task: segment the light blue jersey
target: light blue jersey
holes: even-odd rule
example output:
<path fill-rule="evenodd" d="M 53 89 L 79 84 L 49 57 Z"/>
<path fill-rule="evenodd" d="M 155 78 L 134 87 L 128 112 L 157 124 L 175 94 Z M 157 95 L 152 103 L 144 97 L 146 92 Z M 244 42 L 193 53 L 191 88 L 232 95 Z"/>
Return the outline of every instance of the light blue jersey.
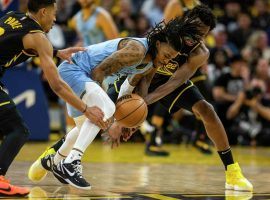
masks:
<path fill-rule="evenodd" d="M 97 28 L 96 22 L 98 14 L 100 13 L 102 8 L 98 7 L 97 7 L 92 15 L 85 21 L 83 19 L 82 12 L 80 11 L 76 14 L 75 18 L 76 20 L 76 24 L 78 32 L 82 35 L 83 43 L 84 46 L 90 46 L 88 45 L 96 44 L 102 42 L 106 40 L 104 33 L 98 26 Z"/>
<path fill-rule="evenodd" d="M 70 64 L 66 61 L 60 64 L 58 68 L 59 73 L 63 80 L 72 88 L 76 95 L 80 97 L 85 90 L 85 82 L 89 82 L 93 81 L 91 78 L 91 74 L 92 70 L 96 68 L 100 63 L 113 53 L 118 50 L 118 43 L 124 38 L 120 38 L 111 40 L 101 43 L 88 46 L 86 51 L 75 53 L 72 57 L 74 64 Z M 112 76 L 125 75 L 140 74 L 145 72 L 153 66 L 153 62 L 150 62 L 146 65 L 140 65 L 143 59 L 136 64 L 131 66 L 126 66 L 117 72 Z M 68 105 L 68 112 L 72 117 L 76 117 L 82 115 L 82 113 Z M 148 44 L 146 38 L 130 38 L 138 41 L 142 43 L 146 49 L 146 53 L 148 50 Z"/>

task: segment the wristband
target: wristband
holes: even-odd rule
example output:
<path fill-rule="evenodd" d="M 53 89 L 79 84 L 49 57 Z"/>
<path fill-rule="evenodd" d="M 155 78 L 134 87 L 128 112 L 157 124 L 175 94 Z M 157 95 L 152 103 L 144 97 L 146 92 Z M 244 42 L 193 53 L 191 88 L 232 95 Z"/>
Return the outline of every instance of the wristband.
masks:
<path fill-rule="evenodd" d="M 81 112 L 84 113 L 85 113 L 88 107 L 86 103 L 85 109 Z"/>

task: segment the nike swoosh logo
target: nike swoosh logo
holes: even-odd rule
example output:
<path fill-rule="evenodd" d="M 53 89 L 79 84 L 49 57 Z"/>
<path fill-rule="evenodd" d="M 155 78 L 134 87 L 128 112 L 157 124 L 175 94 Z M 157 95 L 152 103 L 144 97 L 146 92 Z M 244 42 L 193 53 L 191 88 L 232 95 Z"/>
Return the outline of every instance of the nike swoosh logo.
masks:
<path fill-rule="evenodd" d="M 64 165 L 62 166 L 65 171 L 70 175 L 68 176 L 74 176 L 75 174 L 75 172 L 71 173 Z"/>
<path fill-rule="evenodd" d="M 230 151 L 232 150 L 230 149 L 224 152 L 221 152 L 221 154 L 225 154 L 229 152 Z"/>
<path fill-rule="evenodd" d="M 10 186 L 7 188 L 0 188 L 0 190 L 4 191 L 9 192 L 11 191 L 11 187 Z"/>

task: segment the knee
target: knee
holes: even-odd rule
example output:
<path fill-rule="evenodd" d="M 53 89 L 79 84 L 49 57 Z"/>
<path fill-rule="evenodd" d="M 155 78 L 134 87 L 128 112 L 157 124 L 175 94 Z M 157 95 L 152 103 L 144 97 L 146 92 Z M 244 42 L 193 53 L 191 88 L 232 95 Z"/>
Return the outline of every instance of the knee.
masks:
<path fill-rule="evenodd" d="M 206 101 L 204 100 L 200 100 L 202 101 L 197 102 L 192 108 L 193 111 L 196 116 L 197 116 L 204 121 L 207 120 L 214 120 L 216 116 L 216 115 L 215 111 L 212 105 Z"/>

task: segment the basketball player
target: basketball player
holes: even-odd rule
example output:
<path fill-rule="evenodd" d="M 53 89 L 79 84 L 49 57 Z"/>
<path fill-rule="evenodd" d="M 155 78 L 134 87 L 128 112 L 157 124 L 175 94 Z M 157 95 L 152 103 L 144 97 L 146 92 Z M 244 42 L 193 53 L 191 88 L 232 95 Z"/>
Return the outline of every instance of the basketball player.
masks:
<path fill-rule="evenodd" d="M 28 8 L 29 12 L 25 14 L 23 13 L 11 12 L 7 14 L 0 19 L 0 48 L 1 52 L 0 67 L 0 78 L 4 75 L 5 70 L 25 61 L 29 58 L 35 56 L 39 56 L 41 63 L 41 67 L 45 74 L 51 87 L 57 95 L 79 110 L 83 112 L 86 117 L 102 128 L 106 128 L 106 124 L 103 120 L 104 114 L 98 107 L 89 107 L 73 93 L 69 86 L 60 78 L 53 60 L 53 49 L 51 44 L 45 35 L 51 28 L 55 20 L 56 6 L 55 0 L 28 0 Z M 21 148 L 28 138 L 29 132 L 13 101 L 3 89 L 3 85 L 1 83 L 0 90 L 0 134 L 5 137 L 0 147 L 0 195 L 25 195 L 29 193 L 28 189 L 11 185 L 8 180 L 4 177 L 10 165 Z M 73 53 L 85 49 L 83 48 L 72 48 L 54 52 L 57 56 L 66 59 Z"/>
<path fill-rule="evenodd" d="M 149 116 L 149 120 L 150 120 L 152 125 L 155 127 L 153 131 L 149 133 L 151 138 L 147 140 L 146 136 L 146 143 L 145 154 L 153 156 L 168 156 L 170 153 L 162 149 L 160 144 L 157 144 L 156 139 L 157 135 L 161 136 L 164 128 L 162 125 L 172 119 L 168 115 L 167 110 L 162 107 L 159 103 L 154 103 L 156 104 L 151 105 L 152 111 L 151 116 Z M 168 21 L 176 17 L 182 17 L 188 11 L 192 9 L 201 3 L 197 0 L 170 0 L 167 5 L 165 9 L 164 14 L 165 21 Z M 209 146 L 198 139 L 201 134 L 205 133 L 205 137 L 207 137 L 204 130 L 195 130 L 201 132 L 196 134 L 196 138 L 194 142 L 194 146 L 199 149 L 203 152 L 207 153 L 211 153 Z M 191 80 L 201 80 L 198 82 L 191 81 L 198 87 L 198 90 L 205 89 L 204 85 L 204 81 L 200 79 L 204 76 L 198 69 L 195 74 L 191 78 Z M 175 62 L 169 62 L 167 68 L 177 68 L 177 67 Z M 196 120 L 196 125 L 197 123 L 196 129 L 203 126 L 200 120 Z M 177 119 L 177 114 L 173 116 Z"/>
<path fill-rule="evenodd" d="M 178 33 L 180 28 L 188 29 L 187 35 L 192 35 L 194 39 L 198 39 L 200 32 L 197 28 L 198 23 L 192 24 L 184 21 L 180 22 L 173 20 L 169 23 L 176 25 L 168 27 L 162 23 L 157 25 L 149 34 L 147 38 L 120 38 L 97 44 L 87 47 L 87 51 L 74 54 L 72 58 L 73 64 L 64 61 L 58 68 L 61 77 L 72 87 L 73 91 L 90 105 L 95 105 L 101 108 L 105 115 L 105 119 L 109 119 L 114 113 L 115 109 L 115 105 L 100 86 L 106 76 L 118 73 L 127 75 L 148 73 L 148 71 L 168 62 L 173 58 L 177 56 L 181 48 L 181 40 Z M 55 156 L 49 156 L 43 159 L 42 163 L 48 171 L 52 167 L 54 175 L 62 182 L 66 182 L 77 188 L 84 189 L 91 189 L 90 184 L 82 177 L 81 162 L 81 158 L 86 149 L 94 139 L 100 130 L 100 128 L 84 118 L 81 112 L 68 105 L 68 113 L 75 120 L 76 127 L 67 134 L 65 142 L 57 152 Z M 47 168 L 48 163 L 51 163 Z"/>
<path fill-rule="evenodd" d="M 148 120 L 151 121 L 151 124 L 154 128 L 155 129 L 148 134 L 150 134 L 150 138 L 145 137 L 146 141 L 146 145 L 145 150 L 146 155 L 155 156 L 168 156 L 170 152 L 163 150 L 161 144 L 156 143 L 156 137 L 162 138 L 162 137 L 164 130 L 164 125 L 170 121 L 172 117 L 172 115 L 168 115 L 168 113 L 166 109 L 159 105 L 161 104 L 157 102 L 157 103 L 153 104 L 148 108 L 153 111 L 149 113 Z M 169 21 L 174 18 L 177 17 L 183 17 L 184 13 L 193 8 L 201 3 L 197 0 L 169 0 L 169 1 L 166 6 L 164 12 L 164 18 L 165 22 Z M 168 64 L 168 68 L 173 67 L 175 68 L 175 63 L 171 62 L 169 63 Z M 161 140 L 160 143 L 162 143 Z"/>
<path fill-rule="evenodd" d="M 116 26 L 110 14 L 103 8 L 96 5 L 95 0 L 78 0 L 81 7 L 81 10 L 73 17 L 69 23 L 69 27 L 76 31 L 79 37 L 79 46 L 84 45 L 82 46 L 87 46 L 98 43 L 117 38 L 118 36 L 118 31 Z"/>

